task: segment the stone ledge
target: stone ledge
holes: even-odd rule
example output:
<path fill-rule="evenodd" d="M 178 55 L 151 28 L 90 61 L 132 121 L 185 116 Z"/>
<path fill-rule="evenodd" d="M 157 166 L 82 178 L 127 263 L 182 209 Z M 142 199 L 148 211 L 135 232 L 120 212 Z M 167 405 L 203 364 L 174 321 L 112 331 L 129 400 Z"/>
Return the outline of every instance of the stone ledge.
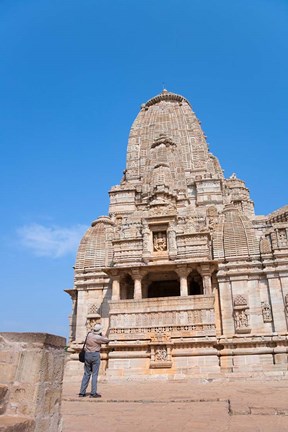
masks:
<path fill-rule="evenodd" d="M 15 343 L 34 343 L 52 346 L 55 347 L 64 348 L 67 340 L 63 337 L 54 335 L 46 333 L 31 333 L 9 332 L 1 332 L 0 335 L 6 342 Z"/>

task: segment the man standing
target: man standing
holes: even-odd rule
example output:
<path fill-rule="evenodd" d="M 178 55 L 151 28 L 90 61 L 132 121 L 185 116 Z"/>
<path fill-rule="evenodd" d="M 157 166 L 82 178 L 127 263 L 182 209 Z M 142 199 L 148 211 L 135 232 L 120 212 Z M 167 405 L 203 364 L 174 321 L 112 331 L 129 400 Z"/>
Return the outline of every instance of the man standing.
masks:
<path fill-rule="evenodd" d="M 97 393 L 97 383 L 98 375 L 100 364 L 100 354 L 101 344 L 105 344 L 109 342 L 109 338 L 102 336 L 102 328 L 101 324 L 97 323 L 94 327 L 92 331 L 88 333 L 85 346 L 85 355 L 84 374 L 82 380 L 79 397 L 86 397 L 86 390 L 88 386 L 91 375 L 92 373 L 91 390 L 90 397 L 95 398 L 101 397 L 101 395 Z"/>

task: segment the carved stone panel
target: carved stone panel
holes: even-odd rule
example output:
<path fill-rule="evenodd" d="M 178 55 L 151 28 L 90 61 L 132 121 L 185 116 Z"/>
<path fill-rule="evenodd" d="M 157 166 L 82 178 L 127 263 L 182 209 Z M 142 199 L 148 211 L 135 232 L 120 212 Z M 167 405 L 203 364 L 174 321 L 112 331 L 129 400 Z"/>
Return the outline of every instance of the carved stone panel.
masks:
<path fill-rule="evenodd" d="M 158 232 L 153 232 L 153 251 L 156 252 L 160 252 L 167 251 L 167 236 L 166 231 L 162 231 Z"/>
<path fill-rule="evenodd" d="M 264 323 L 267 322 L 271 322 L 273 321 L 272 317 L 271 308 L 270 304 L 267 302 L 261 302 L 262 312 L 263 319 Z"/>
<path fill-rule="evenodd" d="M 237 295 L 234 299 L 234 309 L 233 314 L 234 318 L 235 332 L 238 333 L 250 333 L 251 330 L 249 326 L 249 312 L 248 314 L 249 308 L 246 298 L 245 297 L 241 295 Z"/>
<path fill-rule="evenodd" d="M 121 301 L 116 304 L 111 305 L 110 314 L 110 336 L 114 339 L 122 339 L 122 335 L 130 335 L 131 338 L 150 338 L 154 335 L 161 336 L 182 334 L 186 336 L 192 335 L 196 336 L 215 335 L 215 314 L 213 302 L 213 297 L 200 297 L 199 302 L 192 303 L 197 299 L 187 298 L 182 303 L 181 299 L 177 299 L 175 305 L 169 304 L 164 298 L 161 302 L 158 298 L 156 303 L 152 300 L 144 299 L 136 303 L 129 301 Z M 123 306 L 123 311 L 119 310 L 119 306 Z"/>
<path fill-rule="evenodd" d="M 172 359 L 171 350 L 172 344 L 170 338 L 168 334 L 163 333 L 162 335 L 156 334 L 151 334 L 150 350 L 151 348 L 150 368 L 172 368 Z"/>

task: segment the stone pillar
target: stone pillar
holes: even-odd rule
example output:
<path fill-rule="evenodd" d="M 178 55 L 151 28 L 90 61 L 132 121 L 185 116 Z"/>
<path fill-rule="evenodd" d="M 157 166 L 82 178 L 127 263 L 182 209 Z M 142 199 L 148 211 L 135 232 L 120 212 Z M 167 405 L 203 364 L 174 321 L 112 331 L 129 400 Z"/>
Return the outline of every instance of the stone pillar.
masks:
<path fill-rule="evenodd" d="M 268 283 L 271 302 L 272 310 L 274 325 L 274 330 L 278 333 L 287 332 L 287 326 L 286 321 L 285 310 L 281 285 L 278 273 L 267 273 L 267 277 Z"/>
<path fill-rule="evenodd" d="M 142 299 L 142 289 L 141 278 L 138 276 L 137 275 L 134 279 L 134 299 L 137 300 Z"/>
<path fill-rule="evenodd" d="M 262 313 L 260 293 L 259 275 L 255 274 L 249 276 L 247 284 L 248 292 L 248 298 L 250 321 L 250 326 L 253 333 L 257 333 L 265 331 L 265 328 Z"/>
<path fill-rule="evenodd" d="M 282 288 L 284 296 L 288 293 L 288 271 L 284 271 L 286 272 L 279 272 L 280 281 Z"/>
<path fill-rule="evenodd" d="M 211 270 L 209 265 L 201 265 L 201 272 L 203 283 L 203 287 L 204 295 L 212 295 L 212 289 L 211 274 Z"/>
<path fill-rule="evenodd" d="M 112 301 L 119 301 L 120 299 L 120 277 L 115 277 L 114 275 L 112 282 Z"/>
<path fill-rule="evenodd" d="M 77 297 L 77 311 L 76 326 L 76 330 L 75 339 L 81 343 L 82 341 L 84 342 L 87 332 L 86 326 L 87 316 L 87 310 L 88 298 L 89 294 L 88 290 L 78 290 Z"/>
<path fill-rule="evenodd" d="M 177 274 L 179 275 L 180 281 L 180 296 L 188 296 L 188 284 L 187 279 L 189 272 L 189 270 L 185 268 L 182 268 L 177 270 Z"/>
<path fill-rule="evenodd" d="M 180 295 L 183 296 L 188 296 L 188 291 L 187 276 L 185 275 L 181 275 L 180 278 Z"/>
<path fill-rule="evenodd" d="M 216 336 L 221 336 L 222 332 L 221 312 L 220 309 L 219 291 L 218 287 L 214 287 L 213 292 L 215 299 L 215 307 L 214 305 L 215 311 L 215 320 L 216 332 Z"/>
<path fill-rule="evenodd" d="M 69 342 L 72 342 L 75 338 L 76 325 L 77 313 L 77 297 L 78 291 L 75 289 L 66 289 L 68 290 L 63 290 L 70 295 L 72 302 L 72 312 L 70 316 L 69 314 L 69 329 L 70 327 L 69 336 Z"/>
<path fill-rule="evenodd" d="M 204 294 L 207 295 L 212 295 L 212 288 L 211 279 L 211 275 L 203 275 L 203 286 Z"/>
<path fill-rule="evenodd" d="M 147 224 L 144 224 L 142 233 L 143 239 L 143 252 L 142 257 L 144 262 L 147 263 L 149 262 L 149 258 L 151 257 L 152 245 L 152 234 Z"/>
<path fill-rule="evenodd" d="M 168 250 L 170 259 L 174 260 L 176 258 L 177 254 L 177 250 L 176 235 L 175 228 L 171 225 L 170 225 L 167 231 L 168 246 Z"/>
<path fill-rule="evenodd" d="M 228 277 L 220 273 L 224 273 L 224 271 L 219 271 L 217 276 L 218 280 L 219 288 L 220 310 L 221 315 L 222 319 L 222 328 L 224 336 L 230 336 L 235 333 L 234 328 L 233 310 L 233 306 L 231 288 L 230 282 Z"/>

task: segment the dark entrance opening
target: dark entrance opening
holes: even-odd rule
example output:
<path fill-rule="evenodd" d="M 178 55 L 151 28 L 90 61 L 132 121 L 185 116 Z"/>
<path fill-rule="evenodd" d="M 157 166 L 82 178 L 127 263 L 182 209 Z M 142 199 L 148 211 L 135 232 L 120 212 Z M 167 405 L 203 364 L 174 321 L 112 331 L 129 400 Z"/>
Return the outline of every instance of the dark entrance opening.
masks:
<path fill-rule="evenodd" d="M 148 298 L 166 297 L 175 296 L 180 296 L 180 285 L 179 281 L 175 280 L 167 280 L 163 281 L 153 281 L 148 287 Z"/>
<path fill-rule="evenodd" d="M 121 279 L 120 299 L 133 299 L 134 293 L 134 284 L 133 280 L 131 276 L 127 274 Z"/>
<path fill-rule="evenodd" d="M 188 294 L 191 295 L 202 295 L 203 293 L 203 283 L 201 275 L 199 275 L 199 273 L 195 271 L 194 271 L 189 275 L 188 280 Z"/>

